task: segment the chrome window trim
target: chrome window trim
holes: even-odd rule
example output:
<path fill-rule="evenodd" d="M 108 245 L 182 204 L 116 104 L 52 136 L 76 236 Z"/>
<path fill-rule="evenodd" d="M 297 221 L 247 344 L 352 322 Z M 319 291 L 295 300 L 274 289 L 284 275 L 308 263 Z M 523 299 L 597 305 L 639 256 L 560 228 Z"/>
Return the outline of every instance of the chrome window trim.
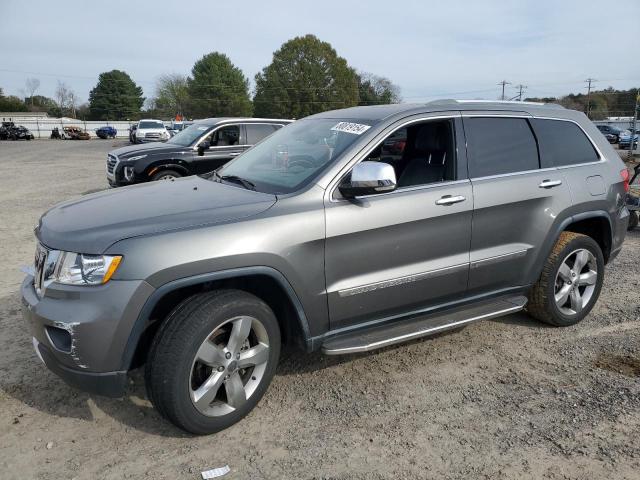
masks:
<path fill-rule="evenodd" d="M 460 113 L 455 114 L 430 116 L 408 120 L 391 129 L 388 133 L 384 133 L 386 129 L 382 132 L 374 137 L 361 151 L 357 153 L 333 179 L 330 183 L 326 190 L 330 193 L 328 197 L 330 203 L 349 202 L 348 199 L 334 197 L 335 192 L 340 182 L 349 172 L 355 165 L 359 163 L 382 142 L 393 133 L 398 130 L 412 124 L 434 120 L 438 120 L 449 119 L 454 120 L 461 117 Z M 457 180 L 400 188 L 390 192 L 357 197 L 355 198 L 367 198 L 378 197 L 384 195 L 391 195 L 397 192 L 403 192 L 416 190 L 454 183 L 459 183 L 468 182 L 468 178 L 461 180 Z M 453 145 L 456 152 L 456 159 L 458 154 L 456 144 Z M 380 140 L 374 140 L 380 136 Z"/>
<path fill-rule="evenodd" d="M 480 177 L 473 177 L 468 180 L 475 181 L 488 180 L 509 177 L 514 176 L 525 175 L 535 173 L 545 172 L 549 172 L 558 170 L 558 167 L 549 167 L 542 169 L 537 169 L 506 173 L 486 176 Z"/>
<path fill-rule="evenodd" d="M 208 132 L 198 139 L 192 148 L 195 151 L 197 151 L 199 144 L 208 136 L 212 134 L 219 129 L 223 127 L 232 126 L 237 126 L 240 128 L 241 125 L 277 125 L 283 128 L 289 123 L 278 123 L 282 121 L 280 119 L 276 122 L 259 121 L 255 122 L 243 121 L 239 122 L 236 120 L 226 122 L 222 122 L 211 126 L 212 130 L 208 131 Z M 241 145 L 217 146 L 210 147 L 210 149 L 215 149 L 231 147 L 250 147 L 254 145 L 248 144 L 243 144 Z"/>

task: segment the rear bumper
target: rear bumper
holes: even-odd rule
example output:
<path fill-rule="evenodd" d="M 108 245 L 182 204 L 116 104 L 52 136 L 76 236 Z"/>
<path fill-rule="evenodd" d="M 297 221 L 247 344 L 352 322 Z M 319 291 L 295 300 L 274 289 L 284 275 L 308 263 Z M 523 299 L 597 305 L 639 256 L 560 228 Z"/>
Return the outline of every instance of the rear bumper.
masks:
<path fill-rule="evenodd" d="M 125 371 L 107 372 L 102 373 L 86 372 L 71 368 L 61 364 L 49 348 L 39 342 L 34 337 L 33 341 L 36 352 L 47 368 L 62 379 L 69 385 L 89 393 L 116 398 L 124 395 L 127 382 L 127 375 Z"/>

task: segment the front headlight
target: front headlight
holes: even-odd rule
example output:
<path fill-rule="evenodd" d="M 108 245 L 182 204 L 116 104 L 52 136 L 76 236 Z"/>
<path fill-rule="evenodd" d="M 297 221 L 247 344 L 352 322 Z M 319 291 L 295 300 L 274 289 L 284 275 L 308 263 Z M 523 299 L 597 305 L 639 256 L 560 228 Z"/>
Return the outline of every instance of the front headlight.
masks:
<path fill-rule="evenodd" d="M 55 268 L 51 280 L 59 283 L 71 285 L 98 285 L 107 283 L 112 277 L 122 260 L 122 256 L 96 255 L 86 255 L 67 252 L 59 252 Z"/>
<path fill-rule="evenodd" d="M 144 154 L 146 155 L 133 156 L 135 157 L 128 158 L 125 160 L 130 161 L 136 161 L 144 158 L 148 155 Z"/>

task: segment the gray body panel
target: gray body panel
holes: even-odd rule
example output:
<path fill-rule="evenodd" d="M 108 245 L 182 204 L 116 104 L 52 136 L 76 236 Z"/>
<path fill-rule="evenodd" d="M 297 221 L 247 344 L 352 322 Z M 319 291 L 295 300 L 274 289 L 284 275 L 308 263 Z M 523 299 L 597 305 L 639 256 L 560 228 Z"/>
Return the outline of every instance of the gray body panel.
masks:
<path fill-rule="evenodd" d="M 50 248 L 86 253 L 123 255 L 123 262 L 108 285 L 100 287 L 48 287 L 43 299 L 38 299 L 28 278 L 23 285 L 26 313 L 38 342 L 48 342 L 41 325 L 64 319 L 65 311 L 81 306 L 67 322 L 79 323 L 77 342 L 83 365 L 96 372 L 127 368 L 129 356 L 160 293 L 182 285 L 248 274 L 263 274 L 278 278 L 304 318 L 303 338 L 309 349 L 320 347 L 322 339 L 340 330 L 357 329 L 372 322 L 400 318 L 410 312 L 443 309 L 507 291 L 522 292 L 536 280 L 557 237 L 570 222 L 593 217 L 604 218 L 611 227 L 611 256 L 618 252 L 624 239 L 627 215 L 620 172 L 624 165 L 605 139 L 583 114 L 550 106 L 443 102 L 420 105 L 397 105 L 356 108 L 318 114 L 319 118 L 354 119 L 372 125 L 304 190 L 283 196 L 267 195 L 194 177 L 168 182 L 145 184 L 93 195 L 54 207 L 42 217 L 37 233 L 39 240 Z M 469 179 L 463 118 L 473 114 L 555 118 L 575 121 L 589 136 L 601 155 L 600 162 L 490 177 Z M 339 180 L 379 142 L 402 124 L 443 117 L 455 119 L 457 180 L 408 188 L 347 201 L 334 194 Z M 435 205 L 445 195 L 463 196 L 465 200 L 450 206 Z M 538 188 L 544 180 L 558 180 L 562 183 L 550 189 Z M 73 357 L 59 360 L 66 365 L 80 367 Z M 61 295 L 64 301 L 52 302 L 53 295 Z"/>

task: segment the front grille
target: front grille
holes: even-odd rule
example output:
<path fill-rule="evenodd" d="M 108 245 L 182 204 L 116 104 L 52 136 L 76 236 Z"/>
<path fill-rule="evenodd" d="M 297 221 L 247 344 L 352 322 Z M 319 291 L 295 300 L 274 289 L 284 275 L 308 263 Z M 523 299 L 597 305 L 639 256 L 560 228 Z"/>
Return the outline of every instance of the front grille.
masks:
<path fill-rule="evenodd" d="M 114 175 L 116 167 L 118 163 L 118 157 L 109 153 L 106 166 L 107 173 L 110 175 Z"/>
<path fill-rule="evenodd" d="M 151 132 L 145 134 L 145 138 L 150 139 L 159 139 L 160 137 L 160 133 L 155 133 Z"/>

